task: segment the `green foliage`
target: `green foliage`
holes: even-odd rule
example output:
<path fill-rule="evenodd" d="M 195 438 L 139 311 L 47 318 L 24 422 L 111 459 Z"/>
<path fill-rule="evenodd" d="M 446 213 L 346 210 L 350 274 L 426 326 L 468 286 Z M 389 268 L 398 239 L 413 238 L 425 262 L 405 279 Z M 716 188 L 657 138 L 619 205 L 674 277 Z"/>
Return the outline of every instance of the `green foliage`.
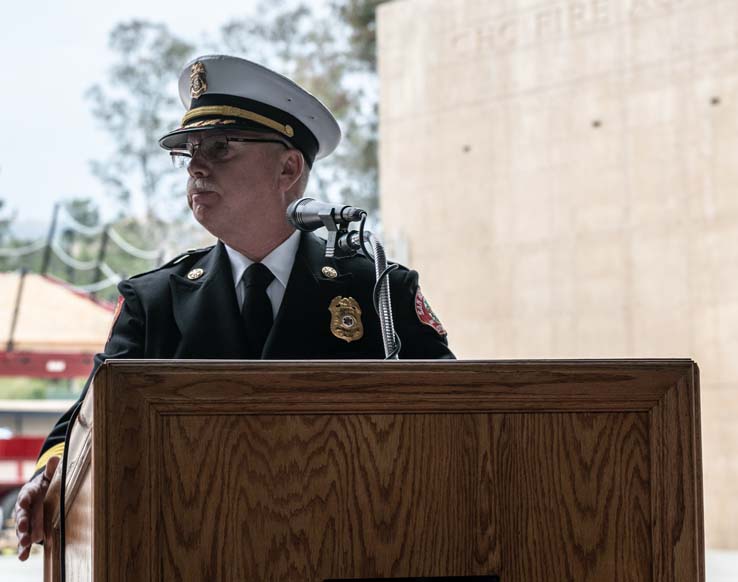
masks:
<path fill-rule="evenodd" d="M 17 377 L 5 378 L 0 379 L 0 399 L 41 399 L 46 398 L 46 394 L 47 380 L 35 378 Z"/>
<path fill-rule="evenodd" d="M 104 239 L 103 233 L 86 236 L 80 233 L 69 230 L 62 233 L 62 245 L 65 251 L 76 259 L 83 261 L 96 261 L 101 258 L 121 279 L 151 269 L 162 260 L 150 260 L 137 258 L 115 244 L 109 238 L 104 249 L 100 249 Z M 159 223 L 155 219 L 147 222 L 130 217 L 121 217 L 108 224 L 108 229 L 113 229 L 131 245 L 142 250 L 152 250 L 151 230 Z M 105 272 L 97 269 L 82 271 L 71 270 L 54 255 L 49 270 L 50 274 L 77 285 L 91 285 L 106 278 Z M 101 227 L 98 211 L 90 200 L 70 200 L 66 205 L 68 211 L 76 221 L 88 227 Z M 114 301 L 118 294 L 115 285 L 111 285 L 96 294 L 99 298 Z"/>
<path fill-rule="evenodd" d="M 350 30 L 350 50 L 356 66 L 362 67 L 371 72 L 376 72 L 376 8 L 389 0 L 333 0 L 332 9 L 337 16 Z"/>
<path fill-rule="evenodd" d="M 376 218 L 378 191 L 377 160 L 377 90 L 375 48 L 375 11 L 381 0 L 333 0 L 328 8 L 296 0 L 260 0 L 254 10 L 259 17 L 229 21 L 211 44 L 209 52 L 223 52 L 254 60 L 294 79 L 324 102 L 335 114 L 343 130 L 343 142 L 331 157 L 317 162 L 312 173 L 309 195 L 343 201 L 366 208 Z M 180 201 L 172 203 L 173 195 L 183 198 L 184 176 L 172 169 L 166 154 L 157 146 L 159 137 L 178 125 L 182 112 L 176 80 L 183 64 L 195 54 L 193 44 L 172 34 L 164 24 L 135 20 L 118 24 L 111 32 L 109 42 L 116 59 L 106 80 L 88 90 L 93 115 L 115 143 L 111 156 L 92 161 L 92 169 L 122 209 L 112 227 L 133 246 L 143 249 L 163 248 L 162 259 L 195 242 L 183 218 L 188 211 Z M 61 226 L 58 233 L 61 249 L 79 261 L 95 261 L 100 254 L 101 236 L 83 234 Z M 104 254 L 105 262 L 122 277 L 153 268 L 155 262 L 136 258 L 109 242 Z M 104 278 L 99 271 L 70 269 L 52 254 L 48 273 L 79 286 L 89 285 Z M 89 227 L 100 227 L 99 211 L 88 198 L 65 201 L 66 208 L 76 221 Z M 0 257 L 0 269 L 23 267 L 38 272 L 44 251 L 12 260 Z M 10 244 L 8 228 L 12 218 L 0 201 L 0 241 Z M 143 219 L 130 217 L 137 201 L 145 210 Z M 99 295 L 114 300 L 116 289 L 111 286 Z M 12 241 L 15 246 L 25 241 Z"/>
<path fill-rule="evenodd" d="M 84 379 L 48 379 L 25 377 L 7 377 L 0 379 L 0 400 L 48 399 L 74 399 L 79 395 L 84 385 Z"/>
<path fill-rule="evenodd" d="M 16 217 L 16 213 L 6 208 L 6 204 L 4 200 L 0 198 L 0 248 L 9 251 L 27 245 L 30 241 L 18 238 L 12 233 L 12 224 Z M 12 270 L 23 265 L 18 264 L 20 259 L 11 255 L 0 254 L 0 272 Z"/>
<path fill-rule="evenodd" d="M 4 199 L 0 198 L 0 247 L 10 246 L 12 235 L 11 237 L 10 227 L 15 217 L 15 213 L 9 211 L 6 207 L 6 203 Z"/>
<path fill-rule="evenodd" d="M 61 250 L 75 260 L 93 264 L 101 260 L 112 269 L 114 273 L 123 278 L 152 268 L 162 261 L 162 253 L 154 260 L 143 259 L 133 256 L 109 240 L 102 250 L 103 230 L 98 208 L 92 200 L 84 198 L 75 198 L 61 203 L 63 208 L 55 237 Z M 101 268 L 84 269 L 72 268 L 54 252 L 51 251 L 45 273 L 51 276 L 82 288 L 99 282 L 107 278 L 107 274 Z M 151 250 L 152 241 L 149 235 L 152 223 L 124 216 L 106 226 L 113 229 L 131 245 L 143 250 Z M 4 271 L 22 269 L 36 273 L 42 272 L 44 255 L 46 251 L 45 247 L 36 252 L 16 258 L 0 257 L 0 266 Z M 117 296 L 116 286 L 112 284 L 96 294 L 99 298 L 114 301 Z M 69 214 L 82 228 L 62 219 L 65 213 Z M 15 247 L 20 244 L 14 241 Z"/>
<path fill-rule="evenodd" d="M 376 102 L 374 80 L 359 69 L 351 52 L 346 50 L 351 31 L 337 22 L 334 13 L 322 13 L 313 5 L 282 0 L 261 0 L 256 9 L 259 19 L 232 20 L 221 29 L 221 39 L 214 49 L 255 61 L 291 78 L 318 97 L 336 115 L 343 132 L 343 140 L 337 151 L 327 159 L 317 161 L 312 171 L 309 192 L 316 196 L 344 200 L 372 212 L 377 209 Z"/>
<path fill-rule="evenodd" d="M 336 114 L 343 131 L 343 142 L 332 156 L 317 163 L 312 173 L 310 191 L 317 196 L 345 200 L 373 212 L 377 209 L 378 187 L 377 162 L 377 87 L 375 67 L 375 11 L 381 0 L 334 0 L 327 11 L 315 4 L 293 0 L 260 0 L 252 11 L 259 16 L 233 20 L 222 27 L 218 38 L 210 42 L 211 52 L 225 52 L 259 62 L 293 79 L 322 100 Z M 110 34 L 110 45 L 116 57 L 107 85 L 96 85 L 88 92 L 94 106 L 93 114 L 115 141 L 115 152 L 109 159 L 93 161 L 93 170 L 119 202 L 127 206 L 138 191 L 145 201 L 146 222 L 163 221 L 147 233 L 149 239 L 161 240 L 160 236 L 180 214 L 171 215 L 170 194 L 182 191 L 182 176 L 173 174 L 157 143 L 159 137 L 176 125 L 181 115 L 176 80 L 182 65 L 194 53 L 193 45 L 169 32 L 163 24 L 135 20 L 117 25 Z M 165 204 L 167 211 L 156 213 L 156 207 Z"/>
<path fill-rule="evenodd" d="M 94 201 L 88 198 L 72 198 L 65 202 L 65 206 L 67 211 L 75 220 L 83 225 L 90 227 L 96 226 L 100 224 L 100 213 Z"/>
<path fill-rule="evenodd" d="M 114 152 L 108 159 L 92 161 L 92 171 L 99 178 L 122 207 L 127 207 L 137 196 L 143 204 L 147 221 L 153 221 L 158 217 L 157 206 L 166 202 L 166 198 L 181 189 L 181 180 L 158 145 L 158 138 L 176 125 L 181 113 L 176 85 L 176 73 L 194 50 L 192 45 L 170 33 L 165 25 L 137 20 L 118 24 L 111 33 L 109 43 L 116 60 L 110 71 L 107 83 L 94 85 L 87 94 L 93 105 L 93 115 L 114 140 Z M 168 216 L 169 208 L 163 213 Z"/>
<path fill-rule="evenodd" d="M 141 259 L 131 255 L 116 245 L 112 241 L 108 241 L 105 256 L 105 261 L 120 278 L 126 278 L 135 274 L 151 270 L 165 259 L 163 251 L 159 253 L 159 258 L 154 260 Z M 145 223 L 129 216 L 115 221 L 110 226 L 116 230 L 128 243 L 142 250 L 159 249 L 159 244 L 152 245 L 150 234 L 151 230 L 151 223 Z M 97 294 L 100 299 L 115 301 L 118 295 L 116 286 L 111 286 Z M 99 276 L 98 280 L 104 277 Z"/>

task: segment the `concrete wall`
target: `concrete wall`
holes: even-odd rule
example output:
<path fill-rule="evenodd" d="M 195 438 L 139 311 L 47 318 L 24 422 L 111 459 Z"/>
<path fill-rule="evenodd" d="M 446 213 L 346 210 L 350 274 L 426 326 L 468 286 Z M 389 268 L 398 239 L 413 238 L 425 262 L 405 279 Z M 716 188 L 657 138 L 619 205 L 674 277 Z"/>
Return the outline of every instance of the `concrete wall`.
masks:
<path fill-rule="evenodd" d="M 387 241 L 398 243 L 407 262 L 420 271 L 424 292 L 447 328 L 452 346 L 460 357 L 491 358 L 693 357 L 701 367 L 705 508 L 708 547 L 738 547 L 738 504 L 733 500 L 738 474 L 738 3 L 734 0 L 508 0 L 399 0 L 379 7 L 378 48 L 381 90 L 380 157 L 381 203 Z"/>

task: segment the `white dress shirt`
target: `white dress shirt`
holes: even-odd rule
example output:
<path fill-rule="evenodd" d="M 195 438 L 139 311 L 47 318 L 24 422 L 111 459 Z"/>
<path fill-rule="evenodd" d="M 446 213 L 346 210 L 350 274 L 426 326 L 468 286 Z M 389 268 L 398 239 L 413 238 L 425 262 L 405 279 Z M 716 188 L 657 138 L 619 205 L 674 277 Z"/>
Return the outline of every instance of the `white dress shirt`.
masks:
<path fill-rule="evenodd" d="M 261 263 L 268 267 L 274 276 L 274 280 L 267 286 L 266 292 L 271 302 L 274 320 L 281 305 L 292 268 L 294 263 L 300 240 L 300 231 L 296 231 L 282 243 L 262 259 Z M 245 271 L 254 261 L 228 246 L 224 244 L 230 261 L 238 305 L 242 305 L 245 293 L 244 285 L 242 278 Z"/>

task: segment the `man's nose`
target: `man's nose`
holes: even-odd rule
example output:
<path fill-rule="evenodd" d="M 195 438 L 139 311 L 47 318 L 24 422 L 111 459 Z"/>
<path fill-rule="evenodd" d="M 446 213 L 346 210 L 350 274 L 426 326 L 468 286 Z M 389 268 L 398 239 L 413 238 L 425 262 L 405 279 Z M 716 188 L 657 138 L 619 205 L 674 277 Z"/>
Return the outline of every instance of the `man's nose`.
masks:
<path fill-rule="evenodd" d="M 194 151 L 193 155 L 187 168 L 188 173 L 194 178 L 204 177 L 210 174 L 210 165 L 204 160 L 202 155 L 199 155 L 199 149 Z"/>

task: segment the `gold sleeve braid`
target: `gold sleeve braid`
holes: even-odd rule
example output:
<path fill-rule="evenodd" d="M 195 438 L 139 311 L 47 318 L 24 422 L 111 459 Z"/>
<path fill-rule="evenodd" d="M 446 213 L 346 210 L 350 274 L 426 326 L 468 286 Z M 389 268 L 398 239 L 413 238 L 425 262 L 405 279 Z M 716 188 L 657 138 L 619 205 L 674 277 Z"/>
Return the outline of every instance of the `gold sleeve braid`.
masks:
<path fill-rule="evenodd" d="M 40 456 L 37 462 L 35 467 L 34 472 L 44 467 L 50 458 L 54 456 L 58 456 L 60 457 L 63 455 L 65 446 L 64 443 L 58 443 L 47 450 Z"/>

